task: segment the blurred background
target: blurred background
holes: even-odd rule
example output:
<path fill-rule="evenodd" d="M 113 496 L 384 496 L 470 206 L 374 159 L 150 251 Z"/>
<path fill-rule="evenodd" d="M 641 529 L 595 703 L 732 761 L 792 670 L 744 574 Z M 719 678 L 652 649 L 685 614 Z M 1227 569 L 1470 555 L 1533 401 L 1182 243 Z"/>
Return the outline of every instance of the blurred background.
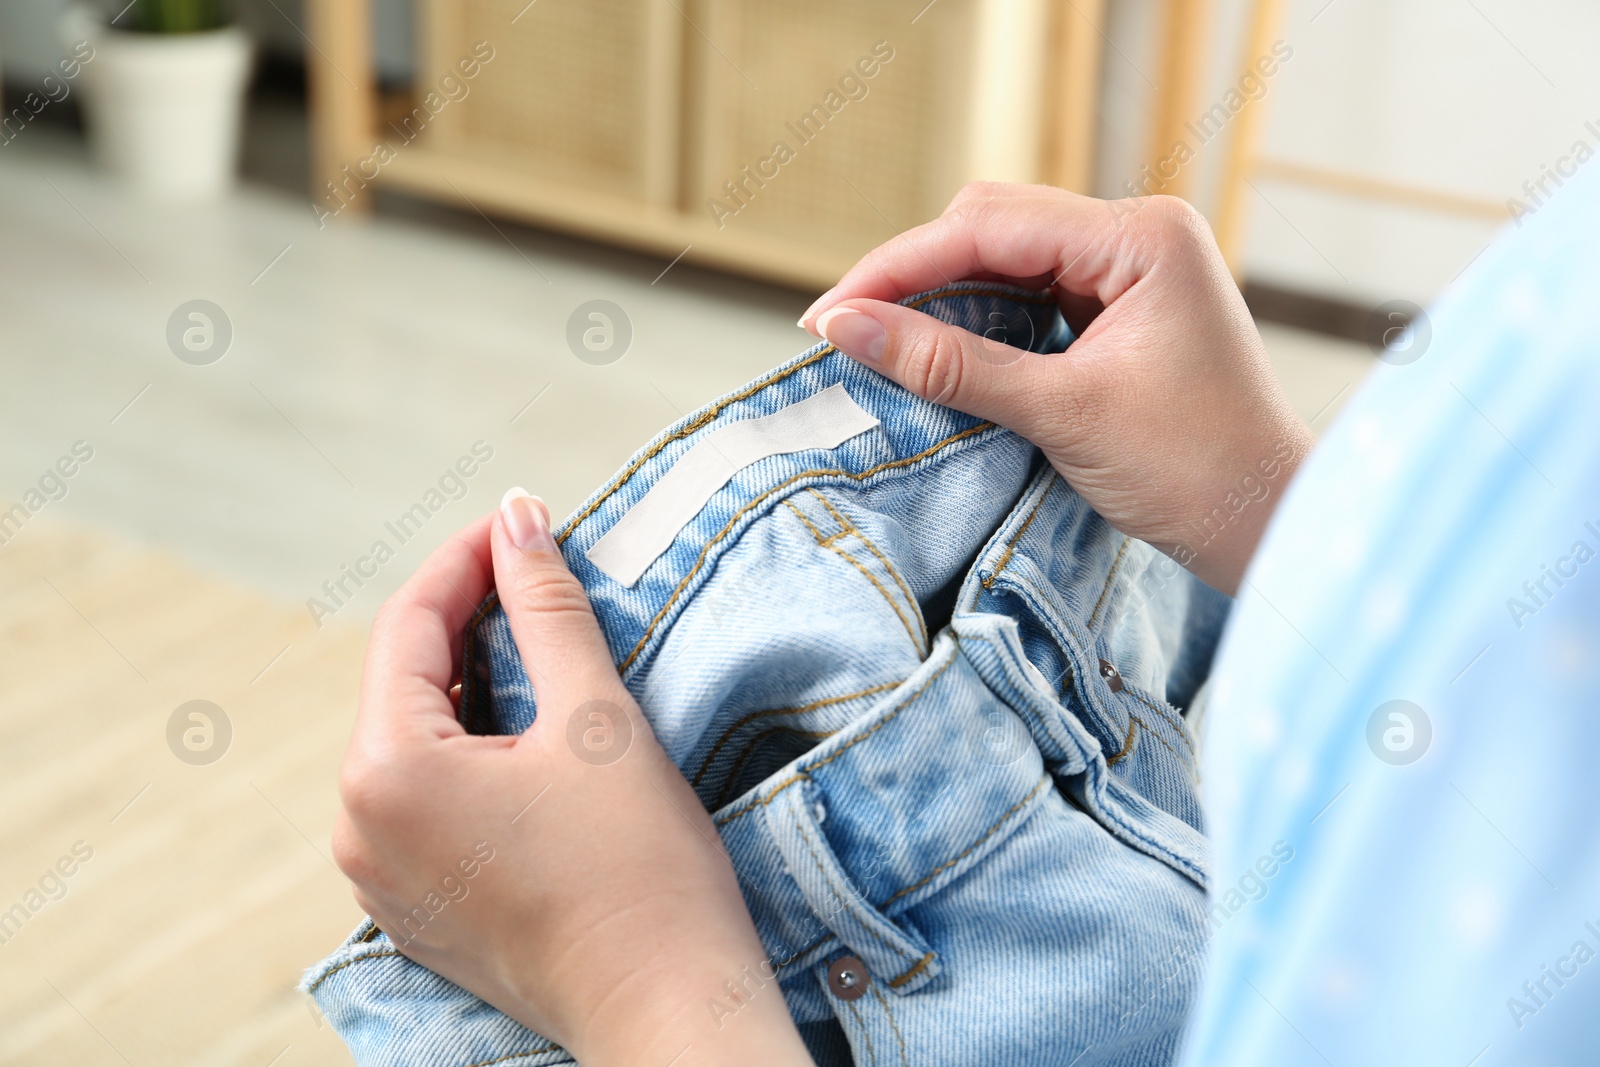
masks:
<path fill-rule="evenodd" d="M 520 483 L 566 514 L 660 428 L 810 345 L 793 320 L 863 252 L 936 215 L 965 180 L 1043 181 L 1110 199 L 1161 191 L 1187 197 L 1210 217 L 1295 404 L 1320 432 L 1387 343 L 1418 343 L 1417 314 L 1503 230 L 1536 211 L 1600 148 L 1600 7 L 1572 0 L 256 0 L 77 5 L 51 0 L 0 1 L 0 323 L 0 1064 L 348 1064 L 342 1045 L 294 985 L 361 917 L 329 852 L 337 763 L 352 719 L 365 629 L 375 609 L 433 547 Z"/>

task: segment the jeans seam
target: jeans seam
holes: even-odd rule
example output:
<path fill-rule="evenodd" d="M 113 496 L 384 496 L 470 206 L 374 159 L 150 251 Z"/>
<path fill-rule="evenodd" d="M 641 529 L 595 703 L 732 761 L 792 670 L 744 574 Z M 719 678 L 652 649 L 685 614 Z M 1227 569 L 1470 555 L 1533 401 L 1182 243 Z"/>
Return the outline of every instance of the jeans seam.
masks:
<path fill-rule="evenodd" d="M 1047 482 L 1038 499 L 1026 518 L 1007 543 L 995 569 L 987 578 L 982 579 L 980 584 L 986 589 L 991 589 L 995 581 L 1009 564 L 1014 554 L 1015 546 L 1034 520 L 1059 476 L 1053 473 L 1051 479 Z"/>
<path fill-rule="evenodd" d="M 673 590 L 646 628 L 635 647 L 618 667 L 619 673 L 625 671 L 641 653 L 653 635 L 655 629 L 665 617 L 709 556 L 711 550 L 745 514 L 794 483 L 812 477 L 843 477 L 858 481 L 887 470 L 902 468 L 930 457 L 964 439 L 997 428 L 993 422 L 983 422 L 951 435 L 915 455 L 881 463 L 858 473 L 836 468 L 813 469 L 795 475 L 762 493 L 739 508 L 720 531 L 707 540 L 695 562 Z"/>
<path fill-rule="evenodd" d="M 876 1058 L 869 1033 L 858 1009 L 852 1001 L 844 1001 L 854 1020 L 865 1044 L 871 1067 L 876 1067 Z"/>
<path fill-rule="evenodd" d="M 905 598 L 907 604 L 916 616 L 921 636 L 922 655 L 926 655 L 929 645 L 927 627 L 918 603 L 898 570 L 868 536 L 850 519 L 844 515 L 820 492 L 813 486 L 806 490 L 816 497 L 845 530 L 855 535 L 862 543 L 882 564 Z"/>
<path fill-rule="evenodd" d="M 837 903 L 842 911 L 849 912 L 851 907 L 840 894 L 822 863 L 816 847 L 802 825 L 797 821 L 794 827 L 798 833 L 830 894 Z M 888 951 L 909 960 L 909 954 L 893 945 L 868 923 L 858 920 L 858 924 L 870 934 Z M 872 907 L 863 895 L 860 900 L 869 907 Z"/>
<path fill-rule="evenodd" d="M 809 731 L 791 727 L 779 726 L 761 731 L 746 744 L 735 758 L 727 776 L 719 790 L 716 802 L 719 808 L 728 802 L 728 791 L 737 779 L 739 772 L 760 741 L 777 733 L 792 733 L 819 741 L 835 735 L 839 731 Z"/>
<path fill-rule="evenodd" d="M 1025 797 L 1014 805 L 996 822 L 958 854 L 936 867 L 919 881 L 898 891 L 885 900 L 879 907 L 885 907 L 897 900 L 914 892 L 924 886 L 946 870 L 958 863 L 996 833 L 1013 817 L 1034 799 L 1053 780 L 1047 773 Z"/>
<path fill-rule="evenodd" d="M 1144 723 L 1145 729 L 1155 734 L 1158 740 L 1171 750 L 1185 766 L 1186 770 L 1192 768 L 1195 758 L 1193 741 L 1187 730 L 1174 721 L 1173 712 L 1163 709 L 1125 683 L 1123 692 L 1126 696 L 1158 713 L 1162 721 L 1172 726 L 1184 742 L 1188 753 L 1187 757 Z M 1021 591 L 1027 594 L 1023 599 L 1031 601 L 1048 601 L 1048 597 L 1040 596 L 1034 583 L 1025 578 L 1014 580 L 1013 584 Z M 1050 622 L 1048 614 L 1041 609 L 1035 608 L 1035 613 L 1050 632 L 1054 641 L 1066 651 L 1061 637 Z M 1092 721 L 1110 726 L 1106 716 L 1102 715 L 1091 705 L 1085 703 L 1085 710 Z M 1109 588 L 1122 557 L 1120 550 L 1117 559 L 1107 577 L 1105 589 Z M 1107 704 L 1114 707 L 1117 703 L 1117 694 L 1108 692 L 1105 698 Z M 1073 670 L 1074 685 L 1079 680 L 1081 672 Z M 1124 549 L 1128 543 L 1130 539 L 1124 541 Z M 1103 588 L 1101 599 L 1105 596 Z M 1127 712 L 1131 719 L 1133 713 Z"/>
<path fill-rule="evenodd" d="M 950 658 L 931 674 L 915 692 L 909 695 L 896 707 L 868 729 L 844 743 L 830 755 L 815 763 L 800 768 L 792 775 L 772 788 L 769 792 L 723 818 L 715 825 L 726 826 L 758 807 L 766 806 L 781 792 L 799 781 L 808 780 L 811 772 L 840 757 L 852 747 L 865 740 L 886 725 L 920 697 L 956 661 L 958 650 L 952 646 Z"/>
<path fill-rule="evenodd" d="M 1120 762 L 1130 754 L 1135 741 L 1138 727 L 1144 724 L 1139 718 L 1130 714 L 1128 729 L 1122 745 L 1117 752 L 1106 757 L 1106 764 L 1108 768 Z"/>
<path fill-rule="evenodd" d="M 1168 747 L 1187 767 L 1193 764 L 1195 757 L 1193 744 L 1183 729 L 1176 729 L 1185 745 L 1185 751 L 1181 751 L 1172 745 L 1163 738 L 1146 723 L 1141 721 L 1141 726 L 1156 735 L 1157 740 Z M 1168 716 L 1154 703 L 1137 693 L 1126 690 L 1137 701 L 1156 712 L 1162 721 L 1168 725 L 1176 727 Z"/>
<path fill-rule="evenodd" d="M 1114 834 L 1118 827 L 1129 837 L 1152 849 L 1157 855 L 1152 857 L 1172 868 L 1189 873 L 1195 881 L 1203 886 L 1207 879 L 1207 874 L 1176 849 L 1159 842 L 1122 816 L 1117 810 L 1104 804 L 1096 804 L 1097 813 L 1090 813 L 1090 817 Z M 1102 745 L 1100 754 L 1085 769 L 1083 773 L 1092 775 L 1097 761 L 1107 768 L 1125 758 L 1134 739 L 1137 728 L 1142 722 L 1131 721 L 1136 718 L 1130 714 L 1130 721 L 1126 738 L 1120 751 L 1107 758 Z M 1101 779 L 1105 788 L 1128 789 L 1143 802 L 1150 803 L 1144 796 L 1114 778 Z M 1089 706 L 1086 711 L 1093 714 L 1095 722 L 1106 722 L 1106 718 Z M 1157 736 L 1158 741 L 1166 742 L 1146 726 L 1145 731 Z M 980 636 L 974 635 L 978 640 L 989 640 Z M 1044 621 L 1049 625 L 1047 616 Z M 1078 716 L 1080 723 L 1083 717 Z"/>
<path fill-rule="evenodd" d="M 909 1067 L 909 1062 L 906 1045 L 902 1034 L 898 1026 L 888 1001 L 874 985 L 871 991 L 882 1007 L 887 1017 L 898 1046 L 902 1067 Z"/>
<path fill-rule="evenodd" d="M 1173 850 L 1155 840 L 1151 836 L 1110 808 L 1101 807 L 1104 817 L 1120 826 L 1128 835 L 1138 840 L 1187 870 L 1193 872 L 1196 881 L 1200 883 L 1203 890 L 1208 880 L 1206 874 L 1184 857 L 1179 855 Z M 1133 791 L 1135 796 L 1140 796 L 1137 791 Z M 1119 788 L 1129 788 L 1124 785 Z"/>
<path fill-rule="evenodd" d="M 1122 562 L 1132 538 L 1124 538 L 1110 569 L 1086 628 L 1092 632 L 1100 611 L 1112 586 L 1113 581 Z"/>
<path fill-rule="evenodd" d="M 791 510 L 810 531 L 818 544 L 836 553 L 854 566 L 874 587 L 883 597 L 894 612 L 909 636 L 920 657 L 926 654 L 925 646 L 918 638 L 918 634 L 887 588 L 862 563 L 830 537 L 825 538 L 820 531 L 800 510 L 790 499 L 781 502 Z M 858 533 L 846 522 L 839 534 Z"/>
<path fill-rule="evenodd" d="M 880 913 L 897 900 L 918 890 L 969 855 L 998 832 L 1009 821 L 1054 782 L 1052 776 L 1046 773 L 1029 793 L 957 855 L 933 868 L 927 875 L 879 903 L 874 903 L 862 897 L 869 907 Z M 934 957 L 935 953 L 930 951 L 914 962 L 910 968 L 887 983 L 890 988 L 899 988 L 920 973 Z M 786 966 L 801 958 L 836 935 L 831 931 L 773 966 L 780 967 Z"/>
<path fill-rule="evenodd" d="M 610 488 L 571 520 L 555 537 L 557 544 L 563 544 L 577 528 L 629 481 L 643 466 L 671 444 L 692 435 L 717 418 L 727 406 L 747 399 L 822 359 L 837 349 L 830 345 L 809 358 L 756 383 L 708 409 L 679 431 L 664 439 L 632 463 L 615 478 Z"/>
<path fill-rule="evenodd" d="M 1130 726 L 1137 725 L 1147 734 L 1169 750 L 1177 759 L 1186 772 L 1191 770 L 1189 760 L 1177 749 L 1146 722 L 1137 716 L 1129 714 Z"/>
<path fill-rule="evenodd" d="M 847 530 L 841 529 L 832 535 L 824 535 L 816 525 L 793 503 L 792 499 L 785 499 L 781 503 L 792 511 L 805 526 L 811 534 L 818 545 L 831 545 L 834 539 L 848 532 Z"/>
<path fill-rule="evenodd" d="M 1060 745 L 1060 739 L 1052 736 L 1047 721 L 1031 701 L 1021 700 L 1017 701 L 1005 700 L 1006 707 L 1027 725 L 1035 745 L 1042 750 L 1041 738 L 1050 741 L 1053 746 Z M 957 642 L 978 641 L 990 647 L 999 656 L 1005 656 L 1006 652 L 1002 644 L 981 633 L 971 633 L 956 635 Z"/>
<path fill-rule="evenodd" d="M 921 972 L 934 957 L 935 953 L 930 951 L 918 960 L 907 970 L 897 977 L 888 982 L 889 988 L 899 988 L 913 979 L 917 974 Z"/>
<path fill-rule="evenodd" d="M 1181 718 L 1174 718 L 1174 709 L 1169 706 L 1165 708 L 1133 690 L 1127 686 L 1127 690 L 1133 698 L 1157 713 L 1161 720 L 1173 727 L 1183 740 L 1192 754 L 1194 750 L 1194 743 L 1185 724 Z"/>
<path fill-rule="evenodd" d="M 307 988 L 307 993 L 312 994 L 330 977 L 335 973 L 358 962 L 365 960 L 404 955 L 397 950 L 380 950 L 375 952 L 365 953 L 342 962 L 329 969 Z"/>
<path fill-rule="evenodd" d="M 476 1061 L 470 1064 L 463 1065 L 463 1067 L 492 1067 L 496 1064 L 500 1064 L 510 1060 L 526 1056 L 541 1054 L 548 1052 L 560 1050 L 561 1046 L 552 1043 L 544 1046 L 502 1056 L 489 1060 Z"/>

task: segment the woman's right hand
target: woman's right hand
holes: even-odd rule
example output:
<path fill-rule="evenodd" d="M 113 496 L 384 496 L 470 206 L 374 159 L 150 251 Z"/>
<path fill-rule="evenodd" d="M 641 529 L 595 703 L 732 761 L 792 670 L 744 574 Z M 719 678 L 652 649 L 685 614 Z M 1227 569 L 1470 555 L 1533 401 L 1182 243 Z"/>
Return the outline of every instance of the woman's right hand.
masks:
<path fill-rule="evenodd" d="M 1043 186 L 976 184 L 964 188 L 940 217 L 871 251 L 803 315 L 800 325 L 919 395 L 1006 426 L 1038 445 L 1059 473 L 1122 533 L 1153 543 L 1217 589 L 1233 594 L 1283 489 L 1315 439 L 1292 409 L 1267 360 L 1263 344 L 1205 221 L 1188 203 L 1168 197 L 1106 202 Z M 1036 355 L 937 321 L 894 301 L 959 279 L 996 279 L 1053 291 L 1079 337 L 1064 354 Z"/>

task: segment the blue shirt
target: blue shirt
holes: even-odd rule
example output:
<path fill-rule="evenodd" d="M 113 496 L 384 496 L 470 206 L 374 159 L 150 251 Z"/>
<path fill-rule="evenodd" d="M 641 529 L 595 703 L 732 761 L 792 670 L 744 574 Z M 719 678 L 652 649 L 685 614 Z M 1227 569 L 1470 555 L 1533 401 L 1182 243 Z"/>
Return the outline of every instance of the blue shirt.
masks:
<path fill-rule="evenodd" d="M 1248 575 L 1219 659 L 1202 760 L 1216 843 L 1211 973 L 1187 1043 L 1186 1065 L 1484 1067 L 1600 1062 L 1600 409 L 1600 166 L 1592 166 L 1482 257 L 1432 311 L 1431 332 L 1415 330 L 1412 363 L 1381 363 L 1290 487 Z"/>

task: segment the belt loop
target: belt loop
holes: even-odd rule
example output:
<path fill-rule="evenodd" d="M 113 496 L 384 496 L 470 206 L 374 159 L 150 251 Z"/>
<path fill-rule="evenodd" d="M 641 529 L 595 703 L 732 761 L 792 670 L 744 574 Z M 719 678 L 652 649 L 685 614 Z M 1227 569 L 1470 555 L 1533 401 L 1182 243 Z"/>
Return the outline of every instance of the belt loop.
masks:
<path fill-rule="evenodd" d="M 817 809 L 825 800 L 809 779 L 779 793 L 765 809 L 768 832 L 813 915 L 868 967 L 872 981 L 900 994 L 911 993 L 938 975 L 941 969 L 937 955 L 920 935 L 885 918 L 856 888 L 834 854 L 818 820 Z"/>

